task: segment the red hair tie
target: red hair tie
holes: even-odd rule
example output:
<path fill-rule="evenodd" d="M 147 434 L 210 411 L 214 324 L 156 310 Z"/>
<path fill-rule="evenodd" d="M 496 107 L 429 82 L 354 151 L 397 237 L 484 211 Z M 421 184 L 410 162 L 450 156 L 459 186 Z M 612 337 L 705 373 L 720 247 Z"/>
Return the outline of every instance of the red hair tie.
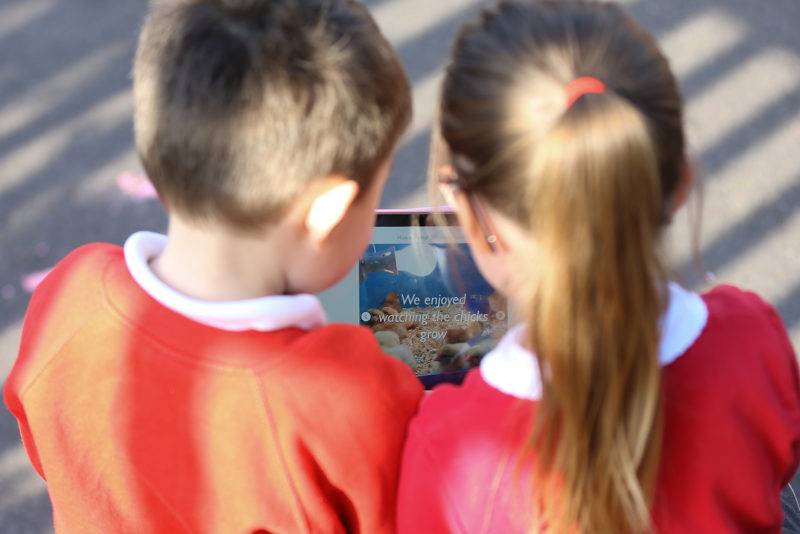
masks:
<path fill-rule="evenodd" d="M 603 94 L 606 90 L 606 85 L 599 79 L 592 77 L 579 77 L 570 82 L 564 87 L 567 94 L 567 109 L 570 109 L 582 96 L 589 94 Z"/>

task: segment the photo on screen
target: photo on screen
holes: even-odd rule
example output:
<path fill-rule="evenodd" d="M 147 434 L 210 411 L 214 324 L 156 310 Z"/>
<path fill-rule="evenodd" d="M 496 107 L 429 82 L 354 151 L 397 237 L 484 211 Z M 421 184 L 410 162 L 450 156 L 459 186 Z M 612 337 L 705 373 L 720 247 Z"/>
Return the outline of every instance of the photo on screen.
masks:
<path fill-rule="evenodd" d="M 508 317 L 506 300 L 486 282 L 478 270 L 466 244 L 413 239 L 406 243 L 371 243 L 358 265 L 359 309 L 360 324 L 370 328 L 384 351 L 404 361 L 421 377 L 437 375 L 461 374 L 478 365 L 485 354 L 492 350 L 507 329 Z"/>

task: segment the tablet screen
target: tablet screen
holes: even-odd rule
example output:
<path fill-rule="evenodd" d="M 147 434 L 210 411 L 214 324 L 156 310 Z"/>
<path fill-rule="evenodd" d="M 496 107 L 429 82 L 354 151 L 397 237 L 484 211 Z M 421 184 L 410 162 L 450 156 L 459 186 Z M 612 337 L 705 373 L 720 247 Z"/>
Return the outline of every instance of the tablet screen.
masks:
<path fill-rule="evenodd" d="M 477 268 L 461 231 L 452 216 L 444 216 L 444 225 L 435 223 L 428 214 L 396 213 L 380 213 L 370 244 L 354 270 L 335 287 L 320 296 L 330 321 L 357 324 L 370 328 L 384 351 L 408 364 L 427 387 L 443 382 L 459 382 L 470 368 L 477 366 L 484 355 L 492 349 L 508 328 L 508 312 L 505 299 L 486 282 Z"/>

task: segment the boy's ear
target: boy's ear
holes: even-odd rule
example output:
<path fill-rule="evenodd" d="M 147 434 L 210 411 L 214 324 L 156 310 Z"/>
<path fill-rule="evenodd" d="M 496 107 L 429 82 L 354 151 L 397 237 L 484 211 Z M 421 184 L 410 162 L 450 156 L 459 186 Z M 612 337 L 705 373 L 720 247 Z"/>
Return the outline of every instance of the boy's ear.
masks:
<path fill-rule="evenodd" d="M 331 176 L 320 181 L 308 192 L 307 207 L 304 217 L 304 226 L 315 243 L 322 243 L 344 218 L 360 192 L 360 186 L 354 181 L 345 177 Z"/>

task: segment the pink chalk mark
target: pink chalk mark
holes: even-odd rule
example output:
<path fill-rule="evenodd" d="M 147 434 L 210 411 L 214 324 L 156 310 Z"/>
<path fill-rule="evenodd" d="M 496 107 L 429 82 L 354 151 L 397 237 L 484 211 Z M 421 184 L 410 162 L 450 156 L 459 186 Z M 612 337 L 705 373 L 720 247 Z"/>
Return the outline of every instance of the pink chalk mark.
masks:
<path fill-rule="evenodd" d="M 44 257 L 50 252 L 50 246 L 44 242 L 40 242 L 35 245 L 34 250 L 35 254 L 39 257 Z"/>
<path fill-rule="evenodd" d="M 157 198 L 157 192 L 146 176 L 141 174 L 137 174 L 130 172 L 124 172 L 118 176 L 116 181 L 119 188 L 126 195 L 137 201 L 143 201 Z"/>
<path fill-rule="evenodd" d="M 32 293 L 44 279 L 49 273 L 52 269 L 48 269 L 40 271 L 31 273 L 24 276 L 21 281 L 22 288 L 26 291 Z"/>
<path fill-rule="evenodd" d="M 4 301 L 11 301 L 14 297 L 16 292 L 15 287 L 10 284 L 6 284 L 0 291 L 0 295 Z"/>

